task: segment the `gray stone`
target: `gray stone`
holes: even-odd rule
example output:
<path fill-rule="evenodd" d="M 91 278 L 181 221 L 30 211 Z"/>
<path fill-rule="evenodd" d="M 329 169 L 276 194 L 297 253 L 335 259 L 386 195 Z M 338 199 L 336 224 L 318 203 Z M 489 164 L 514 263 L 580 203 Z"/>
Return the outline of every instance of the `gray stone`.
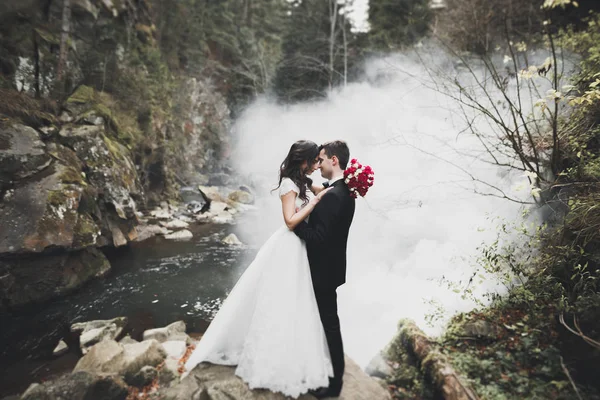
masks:
<path fill-rule="evenodd" d="M 92 347 L 85 356 L 80 359 L 73 372 L 82 371 L 86 371 L 92 373 L 100 374 L 104 373 L 121 375 L 128 381 L 134 377 L 140 370 L 143 366 L 151 366 L 155 367 L 162 363 L 166 356 L 165 352 L 161 345 L 155 339 L 133 344 L 120 344 L 112 340 L 103 340 Z"/>
<path fill-rule="evenodd" d="M 97 343 L 103 340 L 110 339 L 114 339 L 116 336 L 117 328 L 115 324 L 111 324 L 100 328 L 91 329 L 82 333 L 80 337 L 80 347 L 83 354 L 87 353 L 88 349 Z"/>
<path fill-rule="evenodd" d="M 184 321 L 177 321 L 165 327 L 146 330 L 143 334 L 143 341 L 153 339 L 161 343 L 169 340 L 172 336 L 180 334 L 185 334 L 186 330 L 186 326 Z"/>
<path fill-rule="evenodd" d="M 152 210 L 150 213 L 151 216 L 157 219 L 167 220 L 172 218 L 172 214 L 167 210 L 161 209 L 155 209 L 157 210 Z"/>
<path fill-rule="evenodd" d="M 67 293 L 79 287 L 91 279 L 105 275 L 111 268 L 110 264 L 102 252 L 94 248 L 89 248 L 85 250 L 53 255 L 42 255 L 20 259 L 0 259 L 0 309 L 6 306 L 18 307 L 35 302 L 44 301 Z"/>
<path fill-rule="evenodd" d="M 136 241 L 142 241 L 154 236 L 159 235 L 168 235 L 171 231 L 163 227 L 156 225 L 143 225 L 141 226 L 137 226 L 136 229 L 137 233 L 137 237 Z"/>
<path fill-rule="evenodd" d="M 203 196 L 212 202 L 224 202 L 225 198 L 221 194 L 219 188 L 215 186 L 206 186 L 200 185 L 199 184 L 198 189 Z"/>
<path fill-rule="evenodd" d="M 124 146 L 114 139 L 105 134 L 104 126 L 88 125 L 66 125 L 58 132 L 62 142 L 74 150 L 80 160 L 84 162 L 88 168 L 87 178 L 96 188 L 102 191 L 104 201 L 112 205 L 120 219 L 135 219 L 136 205 L 132 196 L 141 196 L 143 192 L 130 151 Z"/>
<path fill-rule="evenodd" d="M 226 186 L 231 183 L 232 179 L 231 179 L 230 175 L 229 175 L 225 173 L 217 173 L 209 176 L 209 185 L 218 186 Z"/>
<path fill-rule="evenodd" d="M 163 341 L 162 345 L 167 355 L 167 357 L 172 358 L 178 360 L 185 354 L 187 347 L 186 341 L 168 340 L 164 342 Z"/>
<path fill-rule="evenodd" d="M 139 343 L 138 341 L 132 338 L 128 335 L 127 335 L 119 341 L 119 343 L 124 344 L 132 344 Z"/>
<path fill-rule="evenodd" d="M 284 400 L 289 399 L 280 393 L 275 393 L 262 389 L 250 390 L 247 384 L 235 375 L 235 367 L 202 363 L 197 366 L 177 385 L 160 390 L 159 394 L 163 400 L 182 400 L 186 399 L 207 400 L 241 399 L 246 400 Z M 367 375 L 350 359 L 346 356 L 346 365 L 344 377 L 344 385 L 339 400 L 391 400 L 390 394 L 378 382 Z M 314 400 L 313 396 L 305 394 L 297 398 L 301 400 Z"/>
<path fill-rule="evenodd" d="M 211 213 L 216 215 L 222 212 L 227 210 L 229 207 L 227 203 L 219 201 L 212 201 L 209 209 Z"/>
<path fill-rule="evenodd" d="M 0 234 L 0 253 L 12 253 L 41 252 L 49 247 L 58 248 L 68 248 L 72 247 L 76 234 L 76 228 L 79 216 L 78 209 L 83 187 L 77 184 L 63 183 L 64 176 L 73 173 L 80 177 L 80 171 L 55 162 L 45 173 L 37 176 L 16 187 L 5 196 L 0 207 L 0 224 L 3 228 Z"/>
<path fill-rule="evenodd" d="M 169 387 L 174 385 L 178 383 L 180 377 L 178 360 L 167 358 L 164 363 L 162 367 L 159 371 L 159 382 L 160 386 L 165 387 Z"/>
<path fill-rule="evenodd" d="M 388 377 L 393 373 L 393 369 L 388 364 L 385 358 L 383 353 L 378 353 L 369 363 L 364 371 L 370 376 L 384 379 Z"/>
<path fill-rule="evenodd" d="M 20 124 L 12 123 L 0 123 L 0 190 L 5 185 L 15 180 L 19 180 L 33 175 L 37 173 L 50 165 L 52 159 L 45 151 L 45 145 L 40 139 L 40 135 L 32 128 Z"/>
<path fill-rule="evenodd" d="M 229 194 L 228 198 L 232 201 L 244 204 L 254 204 L 255 200 L 253 195 L 250 193 L 246 191 L 241 190 L 237 190 Z"/>
<path fill-rule="evenodd" d="M 232 214 L 226 211 L 222 211 L 218 213 L 212 218 L 212 222 L 219 224 L 227 224 L 233 222 L 233 218 Z"/>
<path fill-rule="evenodd" d="M 174 240 L 188 240 L 192 238 L 193 234 L 188 230 L 185 229 L 180 231 L 165 235 L 165 239 Z"/>
<path fill-rule="evenodd" d="M 67 374 L 57 379 L 46 382 L 42 384 L 32 384 L 21 397 L 21 400 L 87 400 L 91 399 L 114 400 L 125 400 L 128 393 L 127 386 L 120 378 L 112 376 L 99 376 L 85 372 L 78 372 L 71 374 Z"/>
<path fill-rule="evenodd" d="M 58 357 L 67 353 L 69 349 L 67 344 L 61 339 L 53 351 L 53 356 Z"/>
<path fill-rule="evenodd" d="M 169 341 L 182 341 L 186 343 L 186 345 L 190 345 L 194 343 L 193 339 L 188 335 L 185 333 L 183 333 L 176 332 L 169 335 L 168 338 Z"/>
<path fill-rule="evenodd" d="M 132 377 L 126 382 L 133 386 L 140 388 L 146 386 L 152 382 L 158 375 L 158 371 L 155 367 L 151 366 L 144 366 Z"/>
<path fill-rule="evenodd" d="M 239 246 L 243 245 L 242 244 L 242 242 L 238 239 L 236 235 L 232 233 L 223 239 L 222 242 L 225 244 Z"/>
<path fill-rule="evenodd" d="M 118 317 L 108 320 L 95 320 L 77 323 L 72 324 L 70 328 L 71 332 L 76 333 L 83 333 L 92 329 L 100 328 L 108 326 L 112 324 L 116 325 L 120 329 L 118 333 L 120 333 L 125 326 L 127 325 L 128 321 L 127 317 Z"/>
<path fill-rule="evenodd" d="M 174 230 L 175 229 L 180 229 L 187 228 L 190 224 L 179 219 L 175 219 L 170 221 L 166 222 L 161 221 L 161 225 L 168 229 Z"/>

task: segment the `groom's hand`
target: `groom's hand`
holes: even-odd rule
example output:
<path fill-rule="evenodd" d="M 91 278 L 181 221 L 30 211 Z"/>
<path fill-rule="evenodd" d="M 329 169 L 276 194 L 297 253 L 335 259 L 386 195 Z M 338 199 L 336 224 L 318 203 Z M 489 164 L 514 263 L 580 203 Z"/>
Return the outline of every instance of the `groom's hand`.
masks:
<path fill-rule="evenodd" d="M 295 234 L 306 242 L 315 245 L 322 245 L 326 243 L 330 236 L 340 208 L 340 199 L 333 194 L 328 196 L 324 196 L 319 200 L 319 204 L 313 211 L 310 216 L 309 223 L 302 223 L 296 226 L 294 230 Z"/>

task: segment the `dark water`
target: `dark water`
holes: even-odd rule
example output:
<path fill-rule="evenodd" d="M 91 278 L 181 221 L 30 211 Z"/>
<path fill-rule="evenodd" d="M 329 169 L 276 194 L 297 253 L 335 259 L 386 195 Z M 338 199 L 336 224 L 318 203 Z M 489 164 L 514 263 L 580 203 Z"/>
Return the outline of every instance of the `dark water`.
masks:
<path fill-rule="evenodd" d="M 128 331 L 133 338 L 140 338 L 143 330 L 166 325 L 180 319 L 185 320 L 189 332 L 203 332 L 224 299 L 256 253 L 256 246 L 229 246 L 221 243 L 222 239 L 230 233 L 235 233 L 245 244 L 253 240 L 251 215 L 242 218 L 239 225 L 197 225 L 190 228 L 195 237 L 187 242 L 168 241 L 158 236 L 108 254 L 113 268 L 108 277 L 91 282 L 67 297 L 43 304 L 15 315 L 5 314 L 0 316 L 0 374 L 5 378 L 18 374 L 18 382 L 2 378 L 0 385 L 0 396 L 23 389 L 29 383 L 55 370 L 70 369 L 77 358 L 74 353 L 52 361 L 51 352 L 61 337 L 69 338 L 69 326 L 74 322 L 127 316 L 130 320 Z"/>

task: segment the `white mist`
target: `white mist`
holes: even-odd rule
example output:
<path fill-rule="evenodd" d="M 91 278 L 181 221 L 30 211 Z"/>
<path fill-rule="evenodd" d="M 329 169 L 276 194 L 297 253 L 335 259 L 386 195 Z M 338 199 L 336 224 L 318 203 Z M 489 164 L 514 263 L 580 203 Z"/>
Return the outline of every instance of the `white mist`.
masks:
<path fill-rule="evenodd" d="M 425 302 L 432 299 L 445 305 L 447 319 L 454 312 L 472 309 L 474 305 L 439 283 L 443 279 L 466 283 L 473 273 L 473 258 L 482 242 L 495 237 L 491 216 L 515 221 L 520 214 L 520 205 L 509 201 L 473 193 L 489 191 L 477 184 L 461 168 L 517 197 L 527 198 L 527 179 L 457 152 L 481 153 L 479 142 L 463 130 L 465 125 L 455 112 L 457 107 L 449 98 L 429 89 L 421 83 L 428 78 L 421 64 L 399 56 L 371 62 L 366 66 L 364 82 L 351 84 L 332 93 L 326 101 L 282 107 L 265 99 L 257 101 L 243 114 L 234 127 L 236 142 L 233 154 L 238 167 L 260 188 L 260 210 L 253 227 L 239 227 L 252 233 L 246 240 L 259 247 L 282 223 L 279 199 L 268 191 L 276 185 L 278 169 L 290 146 L 295 140 L 308 139 L 320 143 L 335 139 L 347 140 L 352 156 L 374 168 L 375 184 L 364 199 L 359 198 L 349 240 L 347 283 L 338 289 L 339 312 L 346 353 L 364 367 L 375 354 L 384 347 L 395 333 L 398 319 L 411 318 L 430 335 L 440 333 L 444 320 L 428 327 L 424 316 L 434 310 Z M 497 286 L 495 282 L 487 281 L 476 286 L 480 293 Z M 313 179 L 322 181 L 317 170 Z"/>

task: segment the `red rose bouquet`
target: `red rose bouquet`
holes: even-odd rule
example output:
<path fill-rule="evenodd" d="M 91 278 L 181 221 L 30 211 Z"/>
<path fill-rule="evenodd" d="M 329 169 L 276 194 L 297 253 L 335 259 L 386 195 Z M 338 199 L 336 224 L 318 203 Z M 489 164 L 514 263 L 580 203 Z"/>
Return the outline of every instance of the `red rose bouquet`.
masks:
<path fill-rule="evenodd" d="M 359 195 L 364 198 L 369 188 L 373 185 L 374 179 L 374 173 L 371 167 L 360 164 L 357 159 L 352 159 L 348 168 L 344 172 L 345 182 L 350 190 L 350 194 L 354 199 Z"/>

